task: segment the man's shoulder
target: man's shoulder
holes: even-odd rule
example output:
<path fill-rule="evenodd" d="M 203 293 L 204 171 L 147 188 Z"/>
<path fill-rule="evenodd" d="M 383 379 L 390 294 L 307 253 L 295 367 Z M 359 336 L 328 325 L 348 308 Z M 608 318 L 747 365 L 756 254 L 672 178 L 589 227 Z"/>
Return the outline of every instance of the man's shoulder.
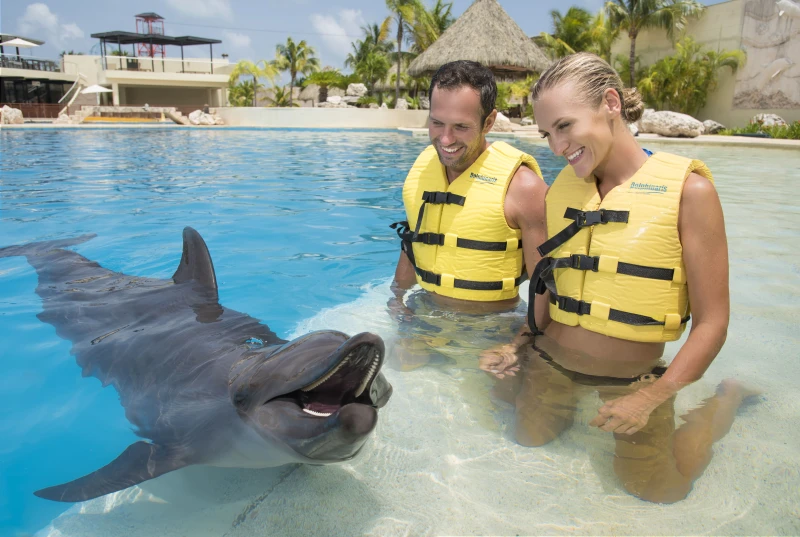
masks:
<path fill-rule="evenodd" d="M 508 190 L 508 195 L 514 197 L 519 196 L 523 197 L 534 196 L 544 193 L 548 189 L 547 185 L 541 177 L 533 170 L 523 164 L 517 169 L 512 178 Z"/>

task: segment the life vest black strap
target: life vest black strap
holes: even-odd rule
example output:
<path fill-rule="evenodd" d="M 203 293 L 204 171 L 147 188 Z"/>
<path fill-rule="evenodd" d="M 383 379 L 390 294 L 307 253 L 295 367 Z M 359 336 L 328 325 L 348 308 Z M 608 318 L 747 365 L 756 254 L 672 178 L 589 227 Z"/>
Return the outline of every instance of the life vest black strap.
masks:
<path fill-rule="evenodd" d="M 428 245 L 434 245 L 443 246 L 445 242 L 445 234 L 435 233 L 419 233 L 415 235 L 409 228 L 407 221 L 391 223 L 390 227 L 396 231 L 401 240 L 413 243 L 420 243 Z M 485 251 L 506 251 L 508 248 L 508 242 L 499 242 L 483 241 L 461 238 L 457 238 L 456 242 L 456 246 L 461 248 Z M 516 249 L 522 249 L 522 241 L 518 239 Z"/>
<path fill-rule="evenodd" d="M 626 324 L 640 326 L 663 326 L 667 323 L 663 321 L 659 321 L 650 317 L 629 312 L 622 311 L 610 308 L 608 318 L 609 320 Z M 569 297 L 558 296 L 551 293 L 550 298 L 550 302 L 556 305 L 561 310 L 570 313 L 575 313 L 578 315 L 589 315 L 591 311 L 591 303 L 579 300 Z M 690 316 L 686 316 L 681 319 L 681 325 L 689 322 Z"/>
<path fill-rule="evenodd" d="M 617 262 L 616 273 L 626 275 L 644 278 L 668 281 L 672 281 L 674 276 L 674 269 L 651 267 L 622 262 Z M 599 272 L 600 256 L 591 256 L 579 254 L 573 254 L 568 257 L 552 259 L 553 264 L 552 269 L 565 268 L 570 268 L 580 270 Z"/>
<path fill-rule="evenodd" d="M 534 312 L 535 296 L 550 291 L 550 302 L 555 304 L 563 311 L 584 315 L 590 314 L 592 304 L 569 297 L 562 297 L 557 292 L 553 271 L 559 268 L 568 268 L 597 271 L 599 263 L 599 257 L 576 254 L 568 257 L 555 259 L 548 257 L 542 258 L 535 268 L 532 275 L 529 289 L 528 312 L 528 324 L 534 336 L 542 334 L 535 323 Z M 655 267 L 650 267 L 620 262 L 617 266 L 617 273 L 653 279 L 671 281 L 675 270 Z M 626 324 L 641 326 L 652 325 L 665 325 L 666 323 L 646 316 L 614 309 L 610 309 L 608 319 L 614 321 Z M 681 318 L 681 324 L 687 323 L 690 317 Z"/>
<path fill-rule="evenodd" d="M 423 202 L 420 207 L 414 233 L 414 237 L 418 236 L 424 214 L 426 204 L 453 204 L 463 206 L 466 200 L 466 197 L 447 192 L 433 191 L 424 191 L 422 195 Z"/>
<path fill-rule="evenodd" d="M 453 287 L 462 289 L 479 290 L 494 291 L 503 289 L 503 281 L 476 281 L 470 280 L 454 279 Z M 419 275 L 423 282 L 439 286 L 441 286 L 441 275 L 420 268 L 415 266 L 415 270 Z M 525 277 L 524 272 L 513 281 L 515 288 L 525 281 Z"/>
<path fill-rule="evenodd" d="M 595 211 L 583 211 L 573 208 L 567 208 L 564 215 L 564 218 L 575 220 L 571 224 L 549 239 L 537 248 L 540 255 L 544 257 L 574 236 L 583 228 L 599 224 L 606 224 L 610 222 L 628 223 L 629 211 L 618 211 L 602 209 Z"/>

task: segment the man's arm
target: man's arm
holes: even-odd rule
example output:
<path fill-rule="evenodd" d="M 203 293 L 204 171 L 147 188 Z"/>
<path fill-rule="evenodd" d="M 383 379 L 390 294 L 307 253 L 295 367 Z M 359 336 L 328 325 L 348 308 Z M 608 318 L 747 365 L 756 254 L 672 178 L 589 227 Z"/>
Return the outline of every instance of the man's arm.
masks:
<path fill-rule="evenodd" d="M 536 248 L 546 240 L 545 196 L 548 188 L 545 182 L 528 167 L 522 165 L 514 175 L 507 191 L 504 208 L 507 222 L 510 228 L 522 230 L 523 256 L 529 278 L 541 257 Z M 501 378 L 505 375 L 512 375 L 518 370 L 517 361 L 517 350 L 530 341 L 530 329 L 526 322 L 509 344 L 487 350 L 481 355 L 480 364 L 481 368 L 494 374 Z M 538 328 L 543 329 L 550 321 L 546 294 L 535 301 L 534 316 Z"/>
<path fill-rule="evenodd" d="M 510 227 L 522 230 L 523 255 L 528 276 L 532 277 L 533 270 L 541 259 L 536 248 L 547 240 L 545 198 L 548 187 L 544 181 L 529 168 L 525 166 L 521 166 L 512 179 L 506 196 L 505 209 L 506 218 Z M 546 327 L 550 321 L 547 296 L 546 294 L 535 301 L 534 316 L 537 326 L 540 330 Z M 531 331 L 526 325 L 519 334 Z M 527 340 L 518 338 L 514 341 L 521 341 L 520 345 Z"/>
<path fill-rule="evenodd" d="M 401 321 L 413 313 L 406 307 L 403 300 L 406 293 L 416 282 L 416 276 L 414 268 L 410 260 L 405 252 L 401 250 L 399 259 L 396 268 L 394 279 L 391 285 L 391 290 L 394 296 L 387 301 L 387 306 L 392 317 L 397 321 Z"/>

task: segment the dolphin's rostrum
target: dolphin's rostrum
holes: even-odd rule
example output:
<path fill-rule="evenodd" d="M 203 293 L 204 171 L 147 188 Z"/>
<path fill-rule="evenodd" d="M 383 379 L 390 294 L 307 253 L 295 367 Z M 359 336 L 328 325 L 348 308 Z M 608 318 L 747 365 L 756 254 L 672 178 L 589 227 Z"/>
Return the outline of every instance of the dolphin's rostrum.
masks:
<path fill-rule="evenodd" d="M 117 389 L 128 420 L 136 427 L 136 434 L 146 440 L 135 442 L 109 464 L 92 473 L 68 483 L 35 491 L 36 496 L 56 501 L 77 502 L 118 491 L 186 466 L 197 464 L 255 468 L 298 462 L 320 464 L 344 461 L 356 456 L 377 424 L 378 409 L 388 402 L 392 389 L 380 372 L 384 357 L 384 344 L 379 336 L 365 332 L 351 337 L 337 331 L 317 331 L 287 342 L 253 318 L 219 305 L 216 278 L 207 246 L 196 230 L 186 227 L 183 232 L 183 254 L 172 280 L 140 278 L 113 272 L 65 248 L 90 240 L 92 236 L 1 248 L 0 257 L 25 256 L 38 273 L 37 293 L 44 299 L 39 319 L 54 326 L 59 336 L 72 342 L 72 351 L 85 376 L 93 376 Z"/>

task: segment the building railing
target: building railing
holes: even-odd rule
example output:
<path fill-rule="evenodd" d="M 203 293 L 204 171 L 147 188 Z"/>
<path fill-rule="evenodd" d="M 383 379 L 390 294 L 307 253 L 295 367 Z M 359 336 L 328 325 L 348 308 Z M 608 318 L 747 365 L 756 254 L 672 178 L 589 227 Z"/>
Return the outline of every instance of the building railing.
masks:
<path fill-rule="evenodd" d="M 26 56 L 19 56 L 15 54 L 3 53 L 0 56 L 0 67 L 5 68 L 21 69 L 52 72 L 61 72 L 61 68 L 60 63 L 52 60 Z"/>
<path fill-rule="evenodd" d="M 168 58 L 106 55 L 100 59 L 105 70 L 118 70 L 157 73 L 217 74 L 228 75 L 233 67 L 227 60 L 217 60 L 187 59 Z"/>

